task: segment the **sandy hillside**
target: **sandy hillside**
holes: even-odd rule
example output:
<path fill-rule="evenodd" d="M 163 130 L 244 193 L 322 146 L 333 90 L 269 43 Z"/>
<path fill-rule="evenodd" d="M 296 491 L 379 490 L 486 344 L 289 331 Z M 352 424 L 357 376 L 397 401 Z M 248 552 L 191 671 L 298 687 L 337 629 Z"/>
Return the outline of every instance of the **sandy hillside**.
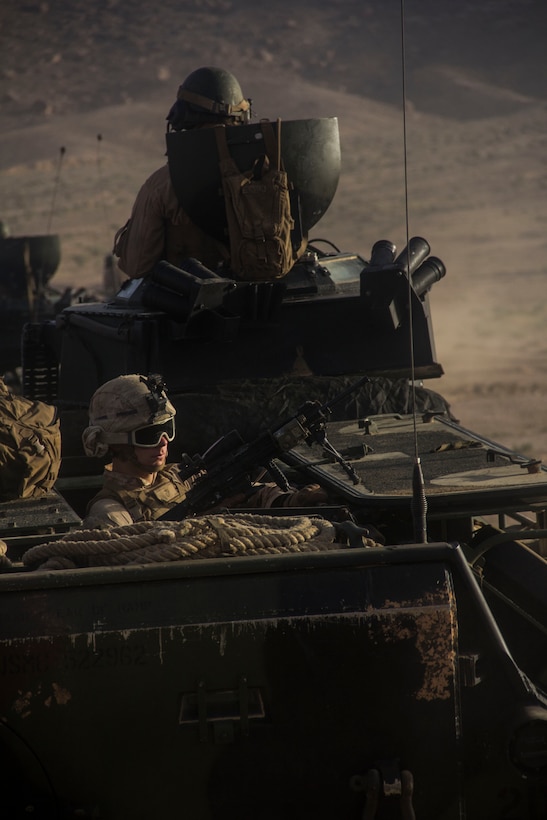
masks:
<path fill-rule="evenodd" d="M 158 9 L 140 0 L 101 0 L 85 5 L 72 0 L 24 3 L 4 0 L 0 14 L 0 177 L 2 214 L 13 235 L 53 232 L 61 234 L 63 260 L 53 283 L 98 287 L 115 230 L 125 221 L 141 181 L 164 161 L 164 121 L 180 80 L 199 65 L 220 65 L 235 72 L 258 117 L 302 118 L 336 116 L 339 120 L 343 158 L 342 176 L 334 202 L 313 233 L 366 256 L 377 238 L 390 238 L 401 250 L 408 235 L 423 235 L 447 267 L 447 276 L 434 287 L 431 296 L 437 353 L 447 375 L 430 386 L 444 394 L 462 422 L 523 452 L 547 459 L 547 287 L 547 76 L 543 44 L 547 13 L 544 0 L 505 0 L 452 4 L 421 0 L 406 0 L 404 29 L 398 3 L 331 0 L 327 3 L 211 0 L 164 1 Z"/>

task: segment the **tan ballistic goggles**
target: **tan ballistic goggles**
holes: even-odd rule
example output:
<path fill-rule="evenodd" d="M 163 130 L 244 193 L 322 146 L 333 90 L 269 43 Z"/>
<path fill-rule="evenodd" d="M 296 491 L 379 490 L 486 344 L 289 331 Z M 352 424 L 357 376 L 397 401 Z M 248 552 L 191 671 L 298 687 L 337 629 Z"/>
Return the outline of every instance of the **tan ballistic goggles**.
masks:
<path fill-rule="evenodd" d="M 160 443 L 163 436 L 170 442 L 175 438 L 175 427 L 174 416 L 167 420 L 167 421 L 153 425 L 149 425 L 136 429 L 128 434 L 130 443 L 136 446 L 147 448 L 157 447 Z"/>

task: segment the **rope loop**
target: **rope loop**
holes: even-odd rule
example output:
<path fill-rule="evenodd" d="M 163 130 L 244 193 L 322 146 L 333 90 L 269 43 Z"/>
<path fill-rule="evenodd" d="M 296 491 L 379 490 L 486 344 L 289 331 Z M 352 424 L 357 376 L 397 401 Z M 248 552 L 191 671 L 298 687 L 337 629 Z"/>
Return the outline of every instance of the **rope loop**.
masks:
<path fill-rule="evenodd" d="M 336 548 L 334 525 L 319 517 L 297 516 L 273 516 L 242 513 L 238 514 L 212 514 L 176 522 L 143 521 L 128 525 L 98 530 L 80 530 L 72 532 L 58 540 L 30 548 L 22 556 L 23 564 L 34 569 L 62 569 L 66 568 L 158 563 L 177 560 L 275 554 L 322 550 Z"/>

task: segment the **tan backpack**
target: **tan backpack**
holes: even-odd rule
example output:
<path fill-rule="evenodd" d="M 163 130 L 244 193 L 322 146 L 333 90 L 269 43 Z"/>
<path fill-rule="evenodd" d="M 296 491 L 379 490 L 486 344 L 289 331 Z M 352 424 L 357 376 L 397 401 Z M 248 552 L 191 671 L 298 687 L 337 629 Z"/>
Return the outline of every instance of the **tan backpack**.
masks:
<path fill-rule="evenodd" d="M 290 184 L 281 159 L 279 133 L 280 123 L 278 119 L 278 136 L 277 141 L 270 121 L 260 123 L 265 145 L 265 153 L 257 159 L 250 170 L 241 172 L 230 154 L 226 138 L 226 128 L 222 126 L 215 129 L 230 244 L 231 270 L 237 278 L 247 281 L 268 281 L 281 278 L 286 275 L 296 261 L 296 253 L 292 245 L 291 231 L 294 227 L 290 199 Z"/>
<path fill-rule="evenodd" d="M 61 462 L 61 441 L 60 424 L 55 407 L 39 401 L 34 401 L 12 393 L 0 377 L 0 501 L 4 501 L 41 495 L 52 488 L 57 478 Z"/>

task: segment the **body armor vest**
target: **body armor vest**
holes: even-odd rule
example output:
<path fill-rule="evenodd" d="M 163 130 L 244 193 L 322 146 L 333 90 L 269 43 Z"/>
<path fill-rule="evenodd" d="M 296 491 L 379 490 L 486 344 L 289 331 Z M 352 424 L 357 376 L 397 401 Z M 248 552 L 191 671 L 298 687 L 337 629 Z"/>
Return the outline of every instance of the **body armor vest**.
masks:
<path fill-rule="evenodd" d="M 108 498 L 118 501 L 129 513 L 134 521 L 155 520 L 177 504 L 184 500 L 187 492 L 191 487 L 191 482 L 181 479 L 176 465 L 170 465 L 157 475 L 153 485 L 133 490 L 115 486 L 115 478 L 110 483 L 107 477 L 104 487 L 96 494 L 88 507 L 87 514 L 89 514 L 92 504 L 98 500 Z"/>

